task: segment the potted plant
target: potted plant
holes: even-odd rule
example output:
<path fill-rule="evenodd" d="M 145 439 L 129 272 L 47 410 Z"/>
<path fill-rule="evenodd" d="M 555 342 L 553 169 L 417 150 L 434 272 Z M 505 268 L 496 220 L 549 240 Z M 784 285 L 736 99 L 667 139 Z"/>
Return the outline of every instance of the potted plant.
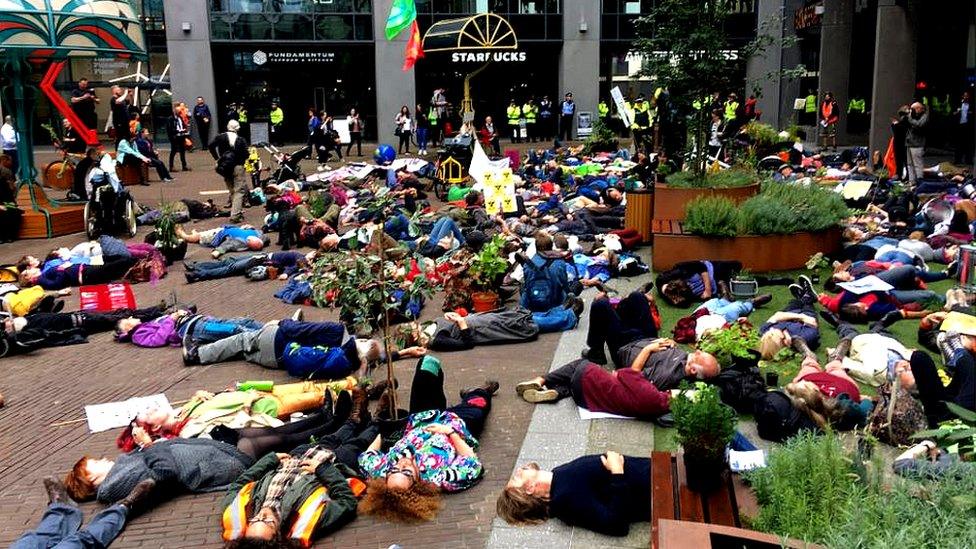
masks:
<path fill-rule="evenodd" d="M 747 269 L 743 269 L 732 278 L 730 285 L 730 292 L 735 299 L 741 300 L 754 298 L 758 293 L 758 283 L 755 278 Z"/>
<path fill-rule="evenodd" d="M 178 215 L 176 203 L 160 203 L 160 215 L 155 227 L 155 246 L 165 258 L 167 265 L 183 260 L 187 251 L 187 245 L 186 241 L 177 236 Z"/>
<path fill-rule="evenodd" d="M 472 301 L 475 312 L 486 312 L 497 308 L 499 304 L 498 288 L 503 277 L 510 265 L 504 255 L 505 238 L 500 235 L 496 235 L 484 245 L 481 251 L 475 255 L 468 272 L 472 275 L 476 291 L 472 293 Z"/>
<path fill-rule="evenodd" d="M 689 490 L 706 493 L 714 491 L 721 486 L 724 474 L 727 468 L 725 451 L 728 444 L 734 436 L 737 418 L 733 409 L 722 403 L 716 387 L 698 381 L 695 386 L 696 391 L 690 391 L 687 383 L 683 382 L 679 394 L 671 399 L 670 405 L 678 440 L 684 451 L 683 457 Z"/>
<path fill-rule="evenodd" d="M 757 366 L 760 355 L 757 350 L 759 343 L 759 335 L 757 330 L 747 322 L 741 321 L 727 327 L 709 332 L 705 335 L 699 343 L 698 348 L 703 351 L 712 354 L 721 365 L 726 367 L 730 366 L 742 370 Z"/>

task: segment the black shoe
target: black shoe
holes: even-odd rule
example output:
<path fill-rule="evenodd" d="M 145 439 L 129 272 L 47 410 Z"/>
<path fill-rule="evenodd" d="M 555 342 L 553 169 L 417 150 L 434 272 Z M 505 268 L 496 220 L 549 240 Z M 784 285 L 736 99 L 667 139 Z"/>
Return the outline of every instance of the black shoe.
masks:
<path fill-rule="evenodd" d="M 131 510 L 142 502 L 154 489 L 156 485 L 156 481 L 150 478 L 141 481 L 132 489 L 126 497 L 118 501 L 118 504 L 120 504 Z"/>
<path fill-rule="evenodd" d="M 767 304 L 771 302 L 772 298 L 772 294 L 763 294 L 751 299 L 751 302 L 754 307 L 760 307 Z"/>
<path fill-rule="evenodd" d="M 945 273 L 951 278 L 955 278 L 958 273 L 958 269 L 959 265 L 958 260 L 954 260 L 948 264 Z"/>
<path fill-rule="evenodd" d="M 887 328 L 903 318 L 902 314 L 900 310 L 895 310 L 886 314 L 876 322 L 882 328 Z"/>
<path fill-rule="evenodd" d="M 55 302 L 51 312 L 54 313 L 58 313 L 62 312 L 65 306 L 65 301 L 63 300 L 59 300 Z"/>
<path fill-rule="evenodd" d="M 189 326 L 182 340 L 182 357 L 185 366 L 189 366 L 200 365 L 199 350 L 199 344 L 192 339 L 192 326 Z"/>
<path fill-rule="evenodd" d="M 63 483 L 54 477 L 48 476 L 43 479 L 43 483 L 48 496 L 49 503 L 60 503 L 74 506 L 78 505 L 69 495 Z"/>
<path fill-rule="evenodd" d="M 200 281 L 200 277 L 193 271 L 189 271 L 185 271 L 184 275 L 187 283 L 190 284 Z"/>
<path fill-rule="evenodd" d="M 840 318 L 834 313 L 830 311 L 826 310 L 822 310 L 818 312 L 822 319 L 835 328 L 839 326 L 840 322 Z"/>
<path fill-rule="evenodd" d="M 794 298 L 798 300 L 802 300 L 805 294 L 804 288 L 798 284 L 789 284 L 788 288 L 791 294 Z"/>
<path fill-rule="evenodd" d="M 349 418 L 353 408 L 353 399 L 350 391 L 340 391 L 336 399 L 333 415 L 333 422 L 339 422 L 338 424 L 344 423 Z"/>
<path fill-rule="evenodd" d="M 605 354 L 602 349 L 597 351 L 588 347 L 585 347 L 581 354 L 581 358 L 585 359 L 593 363 L 601 365 L 605 365 L 607 363 L 607 359 Z"/>
<path fill-rule="evenodd" d="M 585 305 L 582 299 L 576 296 L 572 295 L 563 303 L 564 308 L 572 310 L 577 319 L 580 318 L 584 310 Z"/>
<path fill-rule="evenodd" d="M 816 299 L 819 300 L 819 294 L 816 290 L 812 281 L 808 276 L 804 275 L 800 275 L 798 278 L 798 283 L 811 295 Z"/>
<path fill-rule="evenodd" d="M 477 391 L 484 391 L 493 396 L 499 389 L 500 385 L 498 381 L 492 380 L 486 380 L 486 382 L 481 386 L 463 389 L 459 391 L 459 395 L 462 401 L 464 400 L 473 393 Z"/>

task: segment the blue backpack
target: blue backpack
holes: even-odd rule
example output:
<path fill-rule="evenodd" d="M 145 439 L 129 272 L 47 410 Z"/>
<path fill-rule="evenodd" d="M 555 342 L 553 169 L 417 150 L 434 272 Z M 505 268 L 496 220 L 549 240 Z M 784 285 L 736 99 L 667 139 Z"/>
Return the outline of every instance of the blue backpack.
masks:
<path fill-rule="evenodd" d="M 525 275 L 520 305 L 534 312 L 545 312 L 562 303 L 567 299 L 558 274 L 561 269 L 564 273 L 566 269 L 561 260 L 547 259 L 541 267 L 533 261 L 527 261 L 522 265 Z"/>

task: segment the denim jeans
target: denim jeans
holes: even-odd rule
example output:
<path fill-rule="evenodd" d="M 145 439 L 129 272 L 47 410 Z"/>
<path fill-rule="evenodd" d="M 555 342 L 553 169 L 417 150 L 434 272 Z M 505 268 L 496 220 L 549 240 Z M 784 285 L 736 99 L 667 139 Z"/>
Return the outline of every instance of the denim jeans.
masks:
<path fill-rule="evenodd" d="M 419 126 L 416 130 L 416 139 L 418 146 L 419 150 L 425 150 L 427 146 L 428 136 L 428 132 L 427 128 L 419 128 Z"/>
<path fill-rule="evenodd" d="M 60 503 L 51 503 L 45 512 L 36 530 L 25 533 L 11 545 L 11 549 L 91 549 L 108 547 L 124 528 L 128 511 L 125 506 L 118 504 L 108 507 L 96 514 L 84 528 L 79 529 L 83 518 L 81 510 L 77 506 Z"/>
<path fill-rule="evenodd" d="M 209 261 L 197 263 L 192 265 L 192 272 L 195 278 L 202 280 L 210 280 L 243 275 L 252 267 L 261 264 L 262 261 L 256 253 L 247 255 L 225 259 L 220 261 Z"/>
<path fill-rule="evenodd" d="M 443 217 L 434 224 L 427 243 L 421 251 L 423 255 L 427 256 L 431 255 L 432 251 L 436 248 L 440 240 L 452 234 L 459 244 L 464 244 L 464 237 L 454 220 L 448 217 Z"/>
<path fill-rule="evenodd" d="M 577 325 L 578 319 L 572 310 L 560 305 L 545 312 L 536 312 L 532 313 L 533 319 L 538 326 L 540 333 L 545 333 L 560 332 L 573 329 Z"/>
<path fill-rule="evenodd" d="M 701 307 L 709 311 L 709 313 L 723 316 L 727 322 L 734 323 L 738 318 L 748 316 L 753 310 L 753 304 L 750 302 L 739 301 L 731 302 L 725 299 L 719 298 L 712 298 L 701 305 Z"/>
<path fill-rule="evenodd" d="M 401 241 L 406 240 L 410 240 L 409 229 L 409 219 L 403 214 L 397 214 L 386 221 L 384 225 L 384 232 L 396 240 Z"/>
<path fill-rule="evenodd" d="M 247 317 L 240 317 L 230 319 L 206 318 L 194 324 L 192 337 L 196 341 L 204 344 L 220 340 L 247 331 L 255 331 L 259 330 L 263 327 L 263 323 Z"/>
<path fill-rule="evenodd" d="M 901 304 L 918 303 L 931 300 L 936 300 L 940 302 L 944 302 L 944 297 L 930 290 L 892 290 L 888 293 L 893 297 Z"/>

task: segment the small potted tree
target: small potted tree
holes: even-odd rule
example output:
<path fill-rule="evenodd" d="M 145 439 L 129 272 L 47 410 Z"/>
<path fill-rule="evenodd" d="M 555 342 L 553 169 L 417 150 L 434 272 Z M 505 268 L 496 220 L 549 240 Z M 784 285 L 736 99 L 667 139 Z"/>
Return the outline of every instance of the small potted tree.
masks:
<path fill-rule="evenodd" d="M 177 235 L 176 228 L 178 224 L 178 215 L 176 203 L 160 203 L 160 215 L 155 227 L 155 246 L 165 258 L 167 265 L 183 260 L 187 251 L 187 242 Z"/>
<path fill-rule="evenodd" d="M 683 448 L 683 457 L 689 490 L 704 493 L 713 492 L 721 486 L 727 467 L 725 449 L 734 436 L 737 418 L 734 410 L 721 402 L 717 388 L 700 382 L 695 383 L 695 391 L 689 391 L 687 383 L 683 381 L 680 393 L 671 400 L 670 406 L 677 434 L 677 440 Z"/>
<path fill-rule="evenodd" d="M 503 278 L 509 267 L 509 264 L 504 255 L 505 238 L 500 235 L 496 235 L 484 245 L 480 252 L 476 254 L 468 271 L 473 277 L 474 286 L 477 290 L 472 295 L 472 301 L 475 312 L 485 312 L 493 310 L 499 306 L 499 297 L 497 291 Z"/>

